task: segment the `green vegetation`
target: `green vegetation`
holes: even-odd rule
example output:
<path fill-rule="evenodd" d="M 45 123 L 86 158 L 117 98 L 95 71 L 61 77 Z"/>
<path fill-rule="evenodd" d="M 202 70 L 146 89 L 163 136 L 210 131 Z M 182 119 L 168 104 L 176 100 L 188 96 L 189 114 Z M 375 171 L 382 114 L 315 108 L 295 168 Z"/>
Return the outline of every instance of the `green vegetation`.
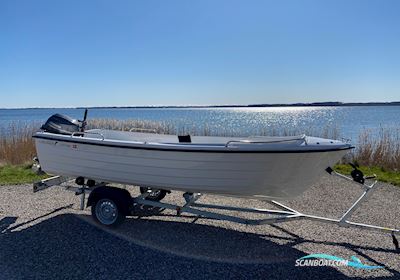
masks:
<path fill-rule="evenodd" d="M 0 166 L 0 185 L 12 185 L 30 183 L 41 180 L 47 177 L 47 175 L 38 175 L 32 171 L 30 165 L 19 165 L 15 166 L 11 165 L 7 165 L 3 166 Z M 375 174 L 377 175 L 377 179 L 380 181 L 392 184 L 400 187 L 400 172 L 388 171 L 382 168 L 378 167 L 372 167 L 362 166 L 358 168 L 367 176 Z M 353 168 L 347 164 L 339 164 L 334 167 L 335 171 L 345 174 L 349 175 Z"/>
<path fill-rule="evenodd" d="M 364 166 L 360 166 L 359 169 L 363 172 L 365 176 L 375 175 L 377 176 L 377 180 L 388 183 L 398 186 L 400 186 L 400 172 L 398 171 L 390 171 L 386 170 L 383 168 L 374 166 L 372 167 Z M 344 164 L 339 164 L 334 167 L 335 171 L 348 175 L 352 171 L 352 167 L 348 165 Z"/>
<path fill-rule="evenodd" d="M 0 185 L 14 185 L 19 184 L 32 183 L 48 177 L 47 175 L 38 175 L 34 172 L 31 170 L 31 166 L 29 165 L 16 165 L 18 166 L 10 165 L 3 165 L 5 166 L 0 166 Z"/>

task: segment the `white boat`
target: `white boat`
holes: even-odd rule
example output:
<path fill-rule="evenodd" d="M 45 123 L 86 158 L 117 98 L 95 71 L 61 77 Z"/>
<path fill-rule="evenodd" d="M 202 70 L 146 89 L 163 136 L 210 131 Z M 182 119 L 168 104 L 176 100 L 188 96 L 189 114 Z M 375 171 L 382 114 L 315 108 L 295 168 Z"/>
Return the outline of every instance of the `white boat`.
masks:
<path fill-rule="evenodd" d="M 151 133 L 127 132 L 99 129 L 82 131 L 82 123 L 61 115 L 55 115 L 34 135 L 38 157 L 42 168 L 47 173 L 70 177 L 81 177 L 99 182 L 117 183 L 149 187 L 166 190 L 177 190 L 193 193 L 199 192 L 241 197 L 249 197 L 265 200 L 294 198 L 302 193 L 319 179 L 328 167 L 336 163 L 352 148 L 350 144 L 334 140 L 306 136 L 276 137 L 259 136 L 246 138 L 234 137 L 188 136 L 164 135 Z"/>

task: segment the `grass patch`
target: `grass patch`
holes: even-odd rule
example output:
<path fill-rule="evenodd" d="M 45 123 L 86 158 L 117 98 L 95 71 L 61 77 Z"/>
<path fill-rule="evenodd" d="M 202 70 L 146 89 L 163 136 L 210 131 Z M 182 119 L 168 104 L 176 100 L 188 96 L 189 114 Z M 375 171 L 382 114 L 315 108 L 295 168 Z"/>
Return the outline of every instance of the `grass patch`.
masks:
<path fill-rule="evenodd" d="M 31 165 L 5 165 L 0 167 L 0 185 L 12 185 L 32 183 L 49 177 L 48 175 L 38 175 L 31 170 Z M 377 175 L 377 180 L 395 185 L 396 186 L 400 186 L 400 172 L 388 171 L 383 168 L 379 167 L 372 167 L 362 166 L 358 168 L 367 176 L 375 174 Z M 339 164 L 334 166 L 334 170 L 343 174 L 349 175 L 352 170 L 352 167 L 346 164 Z"/>
<path fill-rule="evenodd" d="M 13 185 L 31 183 L 41 180 L 49 176 L 46 175 L 38 175 L 31 170 L 31 166 L 29 165 L 16 165 L 18 166 L 10 165 L 3 165 L 5 166 L 0 166 L 0 185 Z"/>
<path fill-rule="evenodd" d="M 400 186 L 400 172 L 392 171 L 385 170 L 385 169 L 380 167 L 376 167 L 360 166 L 359 169 L 363 172 L 365 176 L 369 176 L 374 174 L 377 176 L 377 180 L 388 183 L 398 186 Z M 349 175 L 352 170 L 353 170 L 351 166 L 344 164 L 339 164 L 334 167 L 335 172 L 336 171 L 345 174 Z"/>

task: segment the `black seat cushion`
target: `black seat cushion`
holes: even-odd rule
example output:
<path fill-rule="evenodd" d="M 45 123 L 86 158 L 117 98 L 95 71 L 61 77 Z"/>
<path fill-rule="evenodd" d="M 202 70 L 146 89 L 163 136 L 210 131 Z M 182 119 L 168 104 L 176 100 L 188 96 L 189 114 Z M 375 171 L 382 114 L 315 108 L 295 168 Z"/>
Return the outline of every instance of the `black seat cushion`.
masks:
<path fill-rule="evenodd" d="M 191 143 L 191 136 L 189 135 L 180 135 L 178 136 L 179 142 L 180 143 Z"/>

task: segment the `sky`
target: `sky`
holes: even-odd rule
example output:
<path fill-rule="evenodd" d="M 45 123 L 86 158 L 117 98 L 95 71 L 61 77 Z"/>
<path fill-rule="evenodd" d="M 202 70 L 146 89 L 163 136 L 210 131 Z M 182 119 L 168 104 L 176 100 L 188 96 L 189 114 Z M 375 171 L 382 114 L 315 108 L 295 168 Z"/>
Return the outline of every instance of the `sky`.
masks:
<path fill-rule="evenodd" d="M 400 101 L 400 1 L 338 0 L 297 0 L 269 1 L 203 0 L 199 1 L 175 0 L 162 1 L 146 0 L 108 1 L 94 0 L 2 0 L 0 6 L 0 108 L 33 107 L 178 105 L 285 103 L 329 101 L 356 102 L 385 101 Z"/>

